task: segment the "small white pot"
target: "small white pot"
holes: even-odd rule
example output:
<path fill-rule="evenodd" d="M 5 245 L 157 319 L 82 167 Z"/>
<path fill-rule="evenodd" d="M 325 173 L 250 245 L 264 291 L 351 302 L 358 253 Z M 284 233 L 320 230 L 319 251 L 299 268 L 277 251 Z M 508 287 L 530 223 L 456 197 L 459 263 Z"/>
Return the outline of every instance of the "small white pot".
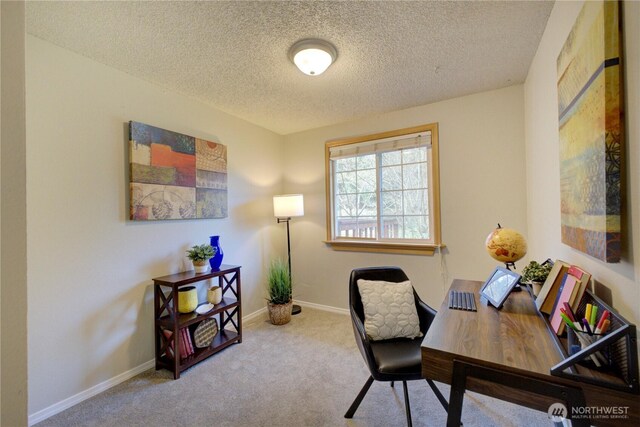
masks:
<path fill-rule="evenodd" d="M 192 261 L 194 267 L 195 273 L 204 273 L 208 272 L 209 268 L 209 265 L 208 260 L 204 260 L 206 261 Z"/>
<path fill-rule="evenodd" d="M 209 289 L 208 288 L 207 297 L 208 302 L 215 305 L 220 303 L 222 300 L 222 291 L 221 287 L 217 286 L 214 286 Z"/>
<path fill-rule="evenodd" d="M 543 286 L 543 282 L 533 281 L 531 282 L 533 294 L 537 297 L 541 290 Z"/>

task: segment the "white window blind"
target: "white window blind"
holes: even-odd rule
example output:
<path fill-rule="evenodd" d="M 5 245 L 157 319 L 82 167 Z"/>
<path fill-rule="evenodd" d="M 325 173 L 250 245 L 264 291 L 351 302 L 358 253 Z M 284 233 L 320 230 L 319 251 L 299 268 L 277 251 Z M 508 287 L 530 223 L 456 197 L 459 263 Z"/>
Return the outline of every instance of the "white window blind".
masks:
<path fill-rule="evenodd" d="M 330 147 L 329 152 L 331 160 L 342 158 L 375 153 L 379 153 L 404 149 L 425 145 L 430 149 L 431 141 L 431 132 L 422 132 L 402 136 L 373 140 L 354 144 L 342 145 Z"/>

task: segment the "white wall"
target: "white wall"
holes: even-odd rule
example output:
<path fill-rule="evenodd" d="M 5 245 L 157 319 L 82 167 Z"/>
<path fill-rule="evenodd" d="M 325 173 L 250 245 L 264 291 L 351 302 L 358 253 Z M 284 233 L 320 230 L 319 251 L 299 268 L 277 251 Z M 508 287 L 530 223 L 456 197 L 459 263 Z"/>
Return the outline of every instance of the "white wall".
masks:
<path fill-rule="evenodd" d="M 27 306 L 26 191 L 25 83 L 24 70 L 25 65 L 24 2 L 2 2 L 0 6 L 1 16 L 1 121 L 1 178 L 2 182 L 1 203 L 1 274 L 0 278 L 1 310 L 1 344 L 0 387 L 2 391 L 0 398 L 0 425 L 7 426 L 25 425 L 27 417 Z"/>
<path fill-rule="evenodd" d="M 523 105 L 523 87 L 519 85 L 367 118 L 358 121 L 331 126 L 286 136 L 285 163 L 285 191 L 292 193 L 303 193 L 305 197 L 305 216 L 292 221 L 292 256 L 294 283 L 294 296 L 302 300 L 346 309 L 348 300 L 347 287 L 350 272 L 353 268 L 378 265 L 397 265 L 404 269 L 425 301 L 438 308 L 453 277 L 484 280 L 497 264 L 484 250 L 485 237 L 496 227 L 496 223 L 519 230 L 526 236 Z M 442 238 L 447 247 L 442 256 L 399 255 L 333 251 L 322 242 L 326 239 L 324 145 L 326 140 L 392 130 L 434 122 L 439 122 L 442 219 Z"/>
<path fill-rule="evenodd" d="M 640 318 L 640 184 L 638 172 L 640 167 L 640 124 L 638 118 L 640 114 L 640 2 L 624 2 L 624 58 L 626 81 L 626 110 L 625 115 L 627 138 L 626 180 L 628 185 L 626 193 L 627 207 L 627 247 L 619 264 L 606 264 L 561 243 L 558 128 L 557 107 L 557 82 L 556 59 L 582 7 L 582 2 L 556 2 L 525 84 L 525 102 L 528 222 L 530 255 L 534 259 L 558 258 L 581 266 L 590 272 L 596 280 L 610 290 L 613 306 L 630 321 L 638 323 Z"/>
<path fill-rule="evenodd" d="M 148 362 L 154 358 L 152 278 L 183 270 L 184 250 L 193 244 L 207 242 L 210 235 L 219 234 L 225 255 L 224 263 L 242 265 L 243 309 L 245 315 L 264 307 L 263 288 L 266 267 L 273 253 L 282 251 L 283 230 L 274 223 L 271 196 L 282 191 L 282 137 L 186 97 L 178 95 L 28 35 L 27 40 L 27 186 L 29 329 L 29 413 L 33 414 L 104 381 Z M 222 143 L 228 146 L 229 215 L 227 219 L 153 222 L 133 222 L 128 220 L 128 171 L 127 124 L 129 119 Z"/>

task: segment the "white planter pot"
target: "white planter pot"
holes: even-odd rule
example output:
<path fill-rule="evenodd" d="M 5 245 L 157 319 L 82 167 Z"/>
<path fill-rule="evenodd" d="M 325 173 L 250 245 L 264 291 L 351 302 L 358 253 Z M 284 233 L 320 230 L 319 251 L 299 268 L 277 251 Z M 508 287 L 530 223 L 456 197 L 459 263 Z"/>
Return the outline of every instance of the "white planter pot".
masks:
<path fill-rule="evenodd" d="M 531 282 L 532 289 L 534 296 L 536 296 L 537 297 L 541 290 L 543 285 L 543 282 L 538 282 L 535 281 Z"/>
<path fill-rule="evenodd" d="M 207 259 L 204 261 L 193 261 L 193 263 L 194 269 L 196 273 L 207 273 L 210 267 Z"/>

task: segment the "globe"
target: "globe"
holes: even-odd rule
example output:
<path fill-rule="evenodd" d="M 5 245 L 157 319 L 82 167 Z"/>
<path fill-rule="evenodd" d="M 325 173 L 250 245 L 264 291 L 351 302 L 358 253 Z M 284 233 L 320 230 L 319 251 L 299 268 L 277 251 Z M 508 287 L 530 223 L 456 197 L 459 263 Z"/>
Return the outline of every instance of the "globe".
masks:
<path fill-rule="evenodd" d="M 527 243 L 523 236 L 515 230 L 508 228 L 502 228 L 499 223 L 497 228 L 487 236 L 485 244 L 487 251 L 491 257 L 498 261 L 508 264 L 512 264 L 524 257 L 527 251 Z"/>

